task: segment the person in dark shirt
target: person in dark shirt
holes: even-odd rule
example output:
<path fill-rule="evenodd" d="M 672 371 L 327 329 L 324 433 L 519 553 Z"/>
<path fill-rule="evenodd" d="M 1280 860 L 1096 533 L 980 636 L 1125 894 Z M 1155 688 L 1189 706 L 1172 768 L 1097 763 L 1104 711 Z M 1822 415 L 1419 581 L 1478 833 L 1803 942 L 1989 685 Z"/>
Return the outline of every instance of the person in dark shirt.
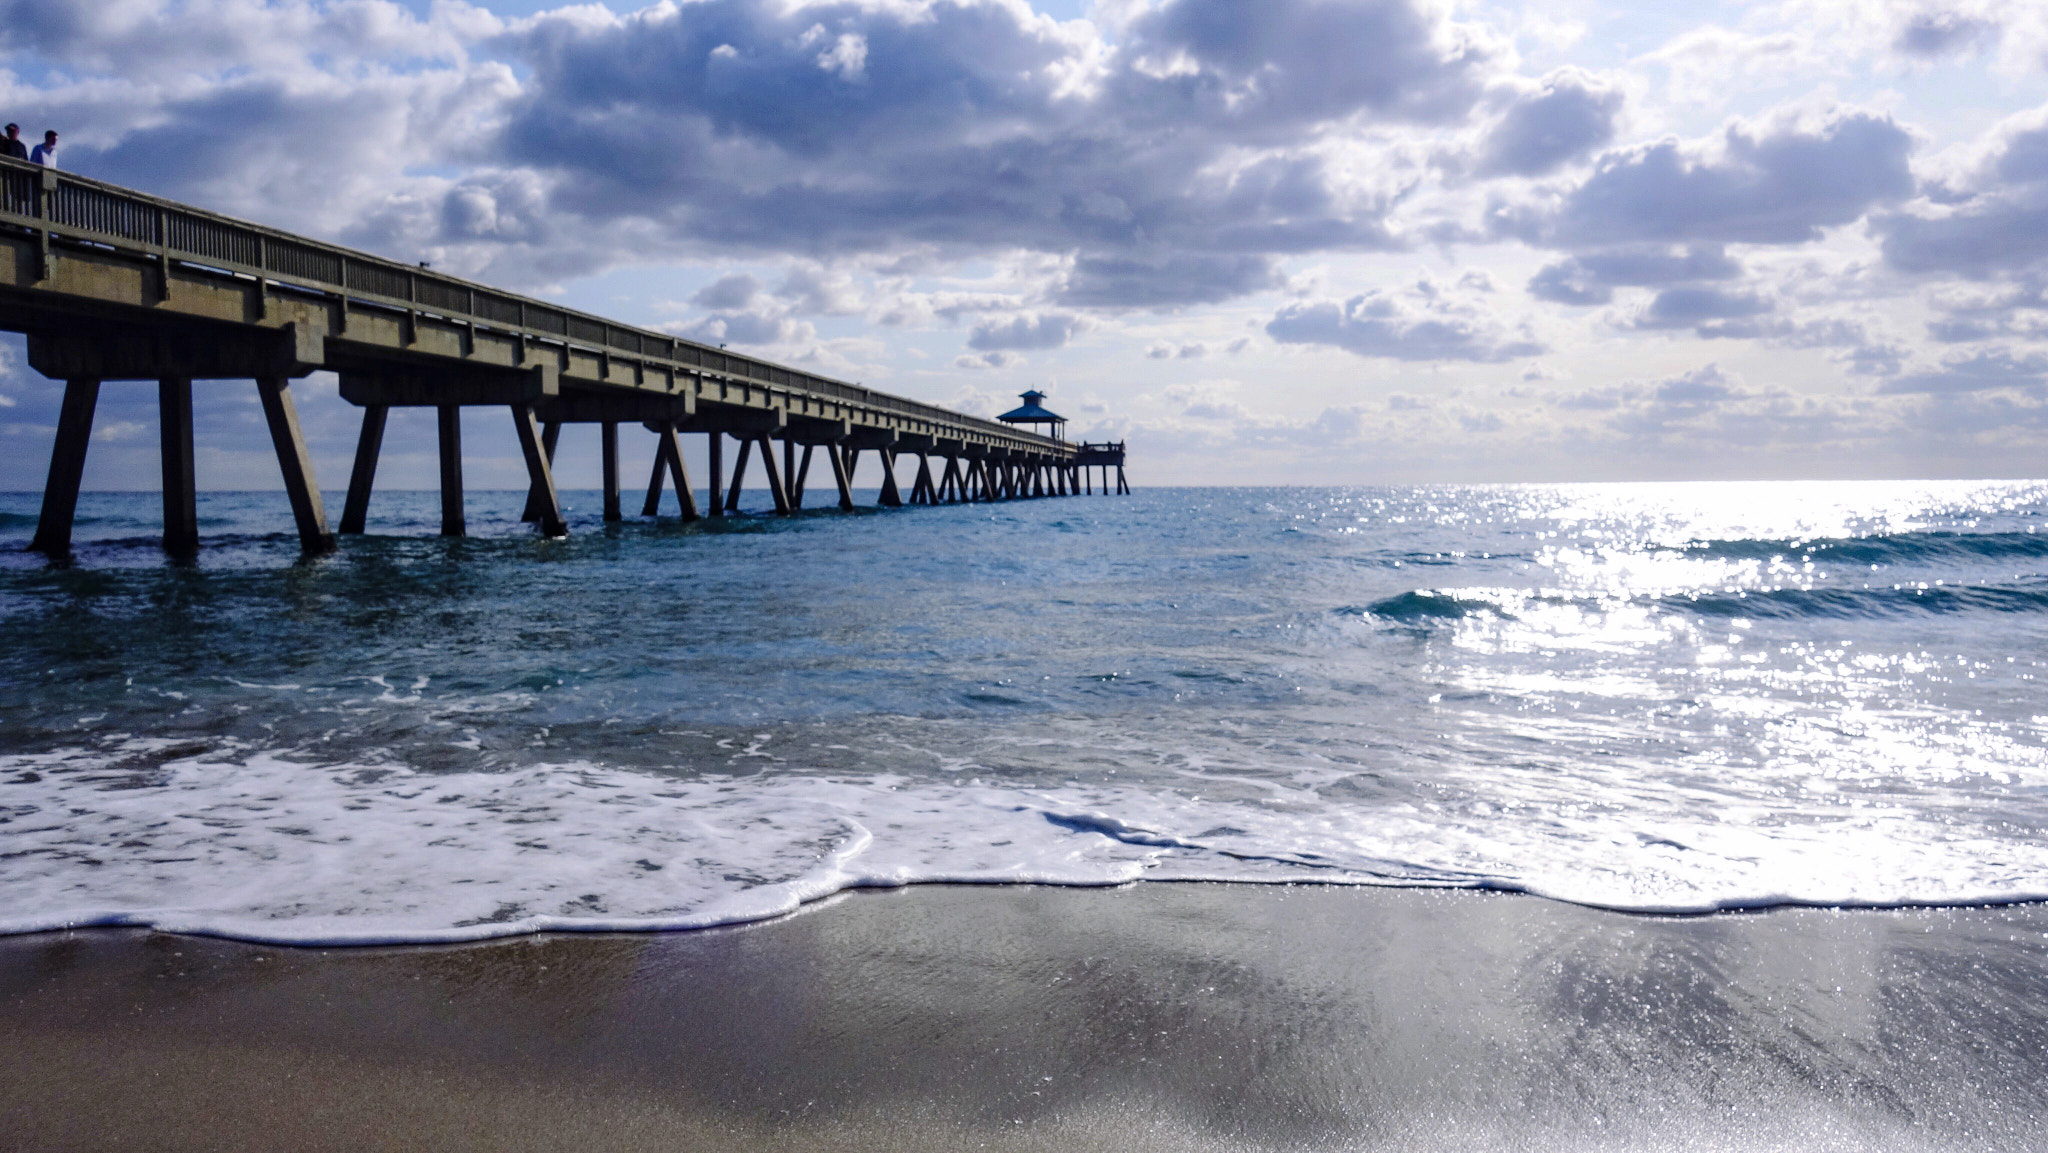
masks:
<path fill-rule="evenodd" d="M 12 158 L 25 161 L 29 159 L 27 147 L 19 138 L 19 124 L 9 123 L 5 128 L 4 137 L 0 137 L 0 154 Z"/>

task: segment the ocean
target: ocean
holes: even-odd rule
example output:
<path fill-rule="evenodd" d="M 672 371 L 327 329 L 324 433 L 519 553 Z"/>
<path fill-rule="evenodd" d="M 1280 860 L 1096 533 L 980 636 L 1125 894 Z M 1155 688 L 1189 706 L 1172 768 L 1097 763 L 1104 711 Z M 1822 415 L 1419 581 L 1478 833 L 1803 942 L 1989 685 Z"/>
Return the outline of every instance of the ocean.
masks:
<path fill-rule="evenodd" d="M 155 494 L 87 494 L 69 568 L 27 553 L 39 496 L 0 496 L 0 931 L 125 924 L 286 944 L 451 941 L 550 930 L 657 930 L 757 920 L 848 888 L 944 881 L 1084 885 L 1192 879 L 1505 889 L 1606 909 L 1685 912 L 1791 904 L 1878 906 L 1993 903 L 2048 897 L 2048 485 L 2034 481 L 1173 489 L 1002 504 L 602 525 L 597 493 L 565 493 L 573 536 L 545 542 L 517 520 L 523 492 L 470 493 L 470 538 L 439 539 L 436 493 L 379 492 L 369 535 L 303 560 L 282 494 L 201 494 L 198 562 L 163 559 Z"/>

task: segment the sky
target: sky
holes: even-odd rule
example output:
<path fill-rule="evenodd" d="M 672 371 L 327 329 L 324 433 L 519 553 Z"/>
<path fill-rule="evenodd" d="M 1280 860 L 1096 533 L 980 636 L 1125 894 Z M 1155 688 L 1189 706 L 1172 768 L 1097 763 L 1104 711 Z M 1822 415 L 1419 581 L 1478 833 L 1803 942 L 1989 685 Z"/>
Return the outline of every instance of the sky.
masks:
<path fill-rule="evenodd" d="M 1407 0 L 731 0 L 562 6 L 539 0 L 0 0 L 0 113 L 33 137 L 57 127 L 67 169 L 966 411 L 993 415 L 1036 387 L 1079 437 L 1127 439 L 1140 485 L 2048 476 L 2048 2 L 1486 3 Z M 199 384 L 199 483 L 208 489 L 275 488 L 279 481 L 250 383 Z M 0 490 L 35 491 L 44 480 L 60 388 L 27 368 L 19 337 L 0 337 Z M 86 475 L 88 489 L 156 487 L 154 388 L 108 384 Z M 323 485 L 343 484 L 358 417 L 322 373 L 295 385 Z M 511 488 L 521 476 L 508 417 L 469 415 L 470 485 Z M 388 435 L 383 484 L 433 485 L 431 417 L 403 412 Z M 595 434 L 571 429 L 562 449 L 565 487 L 596 485 Z M 653 438 L 634 435 L 627 462 L 651 458 Z"/>

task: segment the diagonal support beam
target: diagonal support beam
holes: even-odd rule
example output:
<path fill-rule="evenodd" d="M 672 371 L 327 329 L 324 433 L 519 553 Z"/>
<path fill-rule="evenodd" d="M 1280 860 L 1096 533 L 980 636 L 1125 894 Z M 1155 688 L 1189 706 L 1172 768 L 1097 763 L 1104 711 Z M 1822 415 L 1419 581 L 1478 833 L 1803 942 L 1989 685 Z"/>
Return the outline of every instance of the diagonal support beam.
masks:
<path fill-rule="evenodd" d="M 323 554 L 335 549 L 335 539 L 327 524 L 322 499 L 289 386 L 289 378 L 282 376 L 258 378 L 257 387 L 304 552 L 311 555 Z"/>
<path fill-rule="evenodd" d="M 665 459 L 658 445 L 650 476 L 646 498 L 644 502 L 641 515 L 645 517 L 658 517 L 665 478 L 667 472 Z"/>
<path fill-rule="evenodd" d="M 789 493 L 793 508 L 801 509 L 807 484 L 815 446 L 811 444 L 804 444 L 800 463 Z"/>
<path fill-rule="evenodd" d="M 725 510 L 729 513 L 737 512 L 746 470 L 754 443 L 750 439 L 740 438 L 739 449 L 729 481 L 726 495 Z M 767 464 L 772 473 L 772 458 Z"/>
<path fill-rule="evenodd" d="M 352 469 L 340 530 L 344 534 L 361 534 L 365 531 L 367 512 L 390 408 L 384 405 L 369 405 L 364 408 L 360 435 Z"/>
<path fill-rule="evenodd" d="M 928 458 L 922 453 L 918 453 L 919 466 L 913 487 L 912 502 L 930 505 L 938 503 Z"/>
<path fill-rule="evenodd" d="M 847 465 L 846 452 L 836 446 L 827 445 L 827 449 L 839 498 L 839 506 L 842 511 L 852 511 L 855 507 L 851 491 L 850 476 Z"/>
<path fill-rule="evenodd" d="M 878 501 L 879 506 L 895 508 L 902 507 L 904 503 L 901 495 L 896 476 L 896 452 L 890 449 L 878 449 L 883 471 L 882 486 Z"/>
<path fill-rule="evenodd" d="M 543 422 L 541 438 L 543 449 L 551 470 L 556 453 L 561 427 L 560 421 Z M 541 519 L 541 510 L 542 496 L 537 486 L 531 486 L 527 498 L 521 517 L 523 522 L 532 523 Z"/>
<path fill-rule="evenodd" d="M 778 515 L 787 515 L 792 511 L 783 474 L 777 469 L 772 444 L 766 433 L 757 436 L 763 468 L 768 477 L 770 492 Z"/>
<path fill-rule="evenodd" d="M 681 518 L 687 522 L 697 521 L 702 517 L 684 461 L 676 428 L 672 424 L 664 427 L 659 436 L 657 467 L 666 466 L 678 495 Z"/>
<path fill-rule="evenodd" d="M 97 379 L 80 378 L 67 380 L 36 533 L 30 547 L 55 559 L 69 554 L 76 509 L 100 385 Z"/>
<path fill-rule="evenodd" d="M 537 519 L 542 535 L 551 538 L 564 537 L 568 535 L 561 511 L 544 437 L 530 405 L 517 404 L 508 406 L 514 421 L 530 478 L 530 493 L 538 494 L 539 506 Z"/>

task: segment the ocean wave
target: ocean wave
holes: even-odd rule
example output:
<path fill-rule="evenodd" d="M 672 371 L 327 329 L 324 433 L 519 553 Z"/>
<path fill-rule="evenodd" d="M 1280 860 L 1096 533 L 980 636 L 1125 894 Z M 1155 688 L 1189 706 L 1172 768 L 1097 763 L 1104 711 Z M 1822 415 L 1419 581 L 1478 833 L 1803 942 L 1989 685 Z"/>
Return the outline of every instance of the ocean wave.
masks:
<path fill-rule="evenodd" d="M 1423 589 L 1406 592 L 1380 600 L 1363 607 L 1347 606 L 1334 610 L 1341 615 L 1367 615 L 1404 623 L 1422 623 L 1465 619 L 1476 615 L 1511 616 L 1501 605 L 1497 597 L 1485 594 Z"/>
<path fill-rule="evenodd" d="M 1676 550 L 1690 557 L 1718 560 L 1767 560 L 1775 558 L 1798 558 L 1844 564 L 1896 566 L 1952 562 L 1975 559 L 2048 558 L 2048 533 L 2018 532 L 1970 533 L 1947 531 L 1929 531 L 1850 537 L 1803 539 L 1742 539 L 1693 541 Z"/>
<path fill-rule="evenodd" d="M 1942 585 L 1923 586 L 1787 588 L 1677 595 L 1658 599 L 1661 605 L 1701 616 L 1787 619 L 1866 618 L 1973 613 L 2030 613 L 2048 610 L 2048 588 L 2022 585 Z"/>
<path fill-rule="evenodd" d="M 2048 611 L 2048 586 L 2032 583 L 1943 584 L 1847 587 L 1837 586 L 1723 589 L 1656 596 L 1572 595 L 1551 591 L 1534 596 L 1509 590 L 1413 590 L 1360 607 L 1347 605 L 1332 611 L 1342 616 L 1368 616 L 1412 627 L 1454 622 L 1481 616 L 1514 621 L 1518 614 L 1508 606 L 1545 605 L 1567 606 L 1590 612 L 1606 612 L 1625 605 L 1646 604 L 1672 611 L 1713 618 L 1786 619 L 1858 619 L 1981 613 L 2020 614 Z"/>
<path fill-rule="evenodd" d="M 0 934 L 124 925 L 293 945 L 357 945 L 467 941 L 545 931 L 662 931 L 766 920 L 843 890 L 934 883 L 1112 886 L 1141 881 L 1324 883 L 1510 891 L 1634 913 L 1696 913 L 1784 904 L 1869 907 L 2004 903 L 2048 897 L 2048 857 L 2042 844 L 1956 842 L 1948 825 L 1920 837 L 1874 824 L 1869 813 L 1765 831 L 1714 812 L 1661 817 L 1657 836 L 1641 833 L 1642 813 L 1533 821 L 1510 832 L 1493 821 L 1419 823 L 1404 806 L 1342 805 L 1306 790 L 1281 807 L 1248 805 L 1161 790 L 1075 784 L 1053 789 L 919 783 L 900 776 L 751 778 L 680 781 L 583 763 L 507 772 L 424 773 L 384 766 L 310 766 L 258 755 L 239 763 L 193 758 L 172 764 L 145 788 L 104 789 L 88 762 L 57 755 L 0 758 L 10 780 L 0 821 L 8 839 L 0 885 Z"/>

